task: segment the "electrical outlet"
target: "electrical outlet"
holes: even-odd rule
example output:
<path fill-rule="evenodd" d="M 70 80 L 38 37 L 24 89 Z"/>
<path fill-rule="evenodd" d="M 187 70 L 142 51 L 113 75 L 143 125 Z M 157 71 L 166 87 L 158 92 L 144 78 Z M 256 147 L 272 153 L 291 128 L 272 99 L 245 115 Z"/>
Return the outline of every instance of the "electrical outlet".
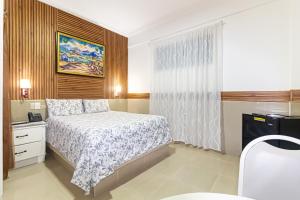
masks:
<path fill-rule="evenodd" d="M 31 110 L 35 109 L 35 103 L 30 103 L 30 109 L 33 109 Z"/>
<path fill-rule="evenodd" d="M 39 102 L 35 103 L 35 109 L 41 109 L 41 104 L 42 103 Z"/>

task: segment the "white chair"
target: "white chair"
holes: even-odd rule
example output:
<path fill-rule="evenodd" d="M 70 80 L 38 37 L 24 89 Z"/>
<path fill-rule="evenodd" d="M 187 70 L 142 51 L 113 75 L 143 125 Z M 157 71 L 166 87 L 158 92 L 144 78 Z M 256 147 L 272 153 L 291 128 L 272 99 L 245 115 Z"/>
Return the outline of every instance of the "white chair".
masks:
<path fill-rule="evenodd" d="M 288 150 L 282 149 L 272 146 L 265 142 L 269 140 L 279 140 L 288 141 L 300 145 L 300 140 L 291 137 L 278 135 L 270 135 L 258 138 L 249 143 L 242 152 L 240 163 L 239 183 L 238 190 L 238 195 L 260 200 L 300 200 L 300 150 Z"/>

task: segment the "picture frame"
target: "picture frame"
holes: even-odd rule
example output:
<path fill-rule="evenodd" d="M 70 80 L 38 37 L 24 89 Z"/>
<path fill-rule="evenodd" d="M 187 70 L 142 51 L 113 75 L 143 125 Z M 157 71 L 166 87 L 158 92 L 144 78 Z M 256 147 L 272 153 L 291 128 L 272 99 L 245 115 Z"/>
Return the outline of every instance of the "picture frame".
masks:
<path fill-rule="evenodd" d="M 56 43 L 57 59 L 56 69 L 58 73 L 70 74 L 77 75 L 95 77 L 101 78 L 105 77 L 105 46 L 100 44 L 99 44 L 67 34 L 59 32 L 57 32 L 57 39 Z"/>

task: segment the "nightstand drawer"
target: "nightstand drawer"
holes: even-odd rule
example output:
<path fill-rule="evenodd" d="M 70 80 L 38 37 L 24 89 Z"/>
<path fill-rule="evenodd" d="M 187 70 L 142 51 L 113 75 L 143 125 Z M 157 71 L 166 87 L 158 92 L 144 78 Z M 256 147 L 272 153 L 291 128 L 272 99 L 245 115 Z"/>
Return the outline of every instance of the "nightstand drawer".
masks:
<path fill-rule="evenodd" d="M 41 141 L 43 139 L 43 135 L 45 131 L 45 128 L 43 127 L 30 127 L 32 128 L 17 129 L 13 131 L 14 133 L 14 145 L 17 145 L 24 144 L 37 141 Z"/>
<path fill-rule="evenodd" d="M 41 155 L 42 153 L 42 142 L 35 142 L 31 143 L 22 145 L 15 146 L 15 152 L 14 150 L 15 160 L 16 162 L 19 161 L 23 160 L 37 156 Z"/>

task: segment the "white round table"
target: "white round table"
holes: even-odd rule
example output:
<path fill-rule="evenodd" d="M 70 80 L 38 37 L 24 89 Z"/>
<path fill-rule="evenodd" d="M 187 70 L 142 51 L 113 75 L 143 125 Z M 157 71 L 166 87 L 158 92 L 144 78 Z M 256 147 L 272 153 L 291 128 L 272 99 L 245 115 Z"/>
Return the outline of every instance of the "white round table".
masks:
<path fill-rule="evenodd" d="M 222 194 L 214 193 L 192 193 L 188 194 L 184 194 L 170 197 L 168 197 L 161 200 L 255 200 L 253 199 L 252 199 L 244 197 L 231 195 Z"/>

